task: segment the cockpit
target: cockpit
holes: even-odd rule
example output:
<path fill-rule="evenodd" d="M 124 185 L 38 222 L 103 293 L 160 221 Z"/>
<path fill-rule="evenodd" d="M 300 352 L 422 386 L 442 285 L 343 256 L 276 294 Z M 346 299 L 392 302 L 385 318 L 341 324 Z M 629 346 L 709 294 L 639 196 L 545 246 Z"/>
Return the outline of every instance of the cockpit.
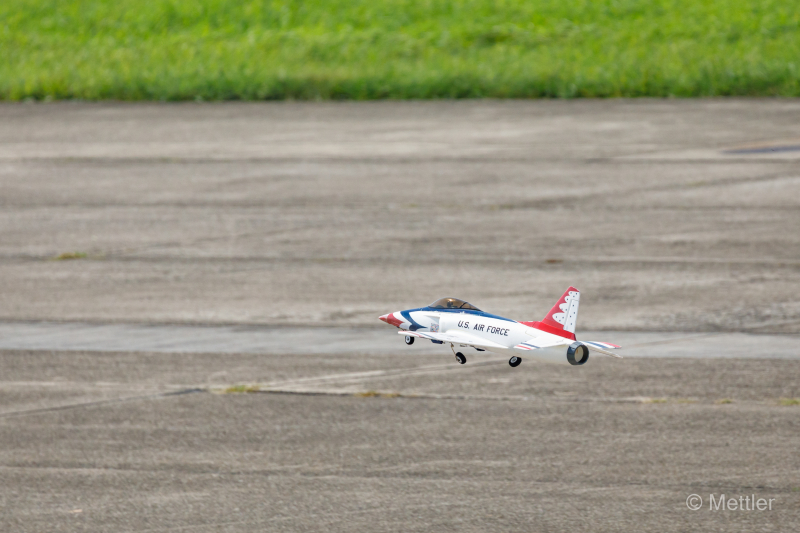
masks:
<path fill-rule="evenodd" d="M 453 309 L 472 310 L 479 311 L 481 310 L 463 300 L 458 299 L 454 298 L 441 298 L 428 306 L 429 308 L 436 309 Z"/>

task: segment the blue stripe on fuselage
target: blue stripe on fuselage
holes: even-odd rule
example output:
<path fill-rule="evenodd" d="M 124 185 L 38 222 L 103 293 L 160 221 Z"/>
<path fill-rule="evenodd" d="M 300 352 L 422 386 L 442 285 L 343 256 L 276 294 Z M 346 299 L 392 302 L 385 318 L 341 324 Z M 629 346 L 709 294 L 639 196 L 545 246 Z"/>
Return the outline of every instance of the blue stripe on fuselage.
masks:
<path fill-rule="evenodd" d="M 464 309 L 443 309 L 427 307 L 423 307 L 421 308 L 411 309 L 400 312 L 412 325 L 411 330 L 414 331 L 422 326 L 411 320 L 410 315 L 411 312 L 420 311 L 433 311 L 438 312 L 461 313 L 488 318 L 491 318 L 511 322 L 515 322 L 517 321 L 503 317 L 479 311 Z"/>
<path fill-rule="evenodd" d="M 409 328 L 410 331 L 415 331 L 419 329 L 423 328 L 423 326 L 414 321 L 410 316 L 410 312 L 418 310 L 414 309 L 412 310 L 405 310 L 400 313 L 411 325 Z"/>

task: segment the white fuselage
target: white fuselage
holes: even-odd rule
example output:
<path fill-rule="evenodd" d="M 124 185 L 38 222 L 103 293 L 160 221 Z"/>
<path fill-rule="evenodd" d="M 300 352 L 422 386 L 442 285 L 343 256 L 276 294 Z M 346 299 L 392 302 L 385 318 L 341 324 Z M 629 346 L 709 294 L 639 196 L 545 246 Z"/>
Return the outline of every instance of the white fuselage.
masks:
<path fill-rule="evenodd" d="M 475 339 L 489 341 L 483 348 L 497 353 L 521 355 L 549 362 L 568 364 L 565 355 L 566 349 L 563 345 L 531 351 L 514 350 L 514 347 L 522 343 L 547 346 L 556 342 L 564 342 L 563 338 L 512 320 L 480 313 L 465 311 L 448 311 L 422 308 L 418 310 L 409 310 L 389 314 L 401 322 L 396 326 L 404 330 L 422 332 L 457 333 L 468 335 Z"/>
<path fill-rule="evenodd" d="M 417 315 L 438 314 L 439 331 L 443 333 L 454 331 L 462 332 L 474 337 L 486 340 L 510 348 L 520 343 L 531 339 L 531 336 L 525 333 L 525 327 L 521 323 L 466 313 L 438 312 L 418 312 L 411 313 L 413 319 Z M 420 319 L 424 319 L 421 315 Z"/>

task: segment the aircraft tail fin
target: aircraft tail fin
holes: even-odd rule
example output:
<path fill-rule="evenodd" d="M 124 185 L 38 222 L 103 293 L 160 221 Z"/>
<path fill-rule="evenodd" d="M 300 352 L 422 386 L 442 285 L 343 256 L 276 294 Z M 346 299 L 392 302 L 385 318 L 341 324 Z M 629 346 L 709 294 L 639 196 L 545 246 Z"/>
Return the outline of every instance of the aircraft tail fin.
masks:
<path fill-rule="evenodd" d="M 580 293 L 576 288 L 570 286 L 541 322 L 523 322 L 521 323 L 542 331 L 576 341 L 575 332 L 579 305 Z"/>
<path fill-rule="evenodd" d="M 555 305 L 554 305 L 541 322 L 553 328 L 565 331 L 574 334 L 576 327 L 579 306 L 580 294 L 579 290 L 570 286 Z"/>

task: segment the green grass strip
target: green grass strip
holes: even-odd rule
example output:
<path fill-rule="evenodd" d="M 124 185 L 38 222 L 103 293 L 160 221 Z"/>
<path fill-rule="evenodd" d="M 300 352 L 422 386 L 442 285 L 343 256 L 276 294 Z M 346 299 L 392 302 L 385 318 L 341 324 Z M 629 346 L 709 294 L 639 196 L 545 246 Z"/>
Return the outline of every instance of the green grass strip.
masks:
<path fill-rule="evenodd" d="M 800 0 L 474 0 L 458 1 L 346 0 L 274 1 L 169 0 L 3 0 L 0 4 L 0 99 L 237 100 L 511 97 L 760 96 L 800 96 Z"/>

